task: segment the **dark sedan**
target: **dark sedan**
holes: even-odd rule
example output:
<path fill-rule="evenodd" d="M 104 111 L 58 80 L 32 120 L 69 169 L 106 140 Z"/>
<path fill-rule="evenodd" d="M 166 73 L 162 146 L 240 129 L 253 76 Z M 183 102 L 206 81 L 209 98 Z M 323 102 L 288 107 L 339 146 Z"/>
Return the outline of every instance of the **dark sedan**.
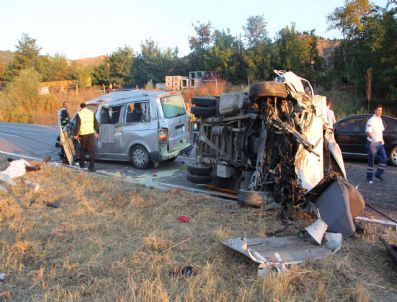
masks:
<path fill-rule="evenodd" d="M 350 116 L 338 121 L 335 125 L 335 138 L 341 149 L 344 156 L 348 157 L 363 158 L 367 158 L 367 152 L 365 146 L 367 136 L 365 130 L 367 121 L 373 114 L 360 114 Z M 397 119 L 386 116 L 382 116 L 382 119 L 385 129 L 383 133 L 385 144 L 385 149 L 391 164 L 397 167 Z"/>

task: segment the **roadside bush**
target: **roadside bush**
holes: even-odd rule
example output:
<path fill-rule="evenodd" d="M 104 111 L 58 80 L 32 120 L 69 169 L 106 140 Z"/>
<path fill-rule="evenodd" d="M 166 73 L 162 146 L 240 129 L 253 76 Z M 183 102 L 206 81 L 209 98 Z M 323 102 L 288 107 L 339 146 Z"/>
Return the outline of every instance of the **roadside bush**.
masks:
<path fill-rule="evenodd" d="M 0 99 L 1 117 L 2 121 L 9 121 L 26 123 L 31 122 L 33 111 L 37 110 L 39 100 L 38 93 L 38 89 L 40 74 L 35 70 L 31 68 L 20 71 L 20 73 L 6 88 Z"/>

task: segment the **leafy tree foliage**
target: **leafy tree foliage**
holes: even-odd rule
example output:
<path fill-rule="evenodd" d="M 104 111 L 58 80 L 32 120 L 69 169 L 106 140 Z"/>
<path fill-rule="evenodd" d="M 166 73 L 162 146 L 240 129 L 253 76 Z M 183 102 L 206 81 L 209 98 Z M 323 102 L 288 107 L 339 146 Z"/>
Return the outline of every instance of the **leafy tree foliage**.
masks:
<path fill-rule="evenodd" d="M 16 46 L 17 49 L 14 56 L 12 61 L 8 64 L 7 69 L 5 75 L 5 81 L 9 82 L 16 76 L 17 76 L 22 69 L 33 68 L 37 70 L 39 63 L 39 55 L 41 48 L 36 44 L 36 40 L 30 37 L 28 34 L 24 33 Z"/>
<path fill-rule="evenodd" d="M 378 7 L 368 1 L 362 0 L 346 1 L 344 6 L 335 10 L 329 17 L 330 23 L 330 27 L 340 29 L 346 38 L 336 52 L 334 59 L 335 72 L 345 84 L 353 85 L 359 89 L 363 94 L 366 90 L 366 75 L 369 69 L 372 71 L 373 78 L 372 83 L 374 95 L 389 99 L 391 103 L 397 101 L 397 31 L 397 21 L 396 17 L 397 9 L 395 3 L 389 2 L 385 8 Z"/>
<path fill-rule="evenodd" d="M 164 82 L 165 76 L 174 74 L 176 70 L 180 70 L 180 61 L 178 57 L 178 48 L 173 49 L 169 48 L 162 50 L 153 40 L 146 40 L 145 43 L 141 44 L 141 52 L 136 56 L 132 71 L 132 82 L 142 88 L 147 82 L 152 81 L 156 83 Z"/>

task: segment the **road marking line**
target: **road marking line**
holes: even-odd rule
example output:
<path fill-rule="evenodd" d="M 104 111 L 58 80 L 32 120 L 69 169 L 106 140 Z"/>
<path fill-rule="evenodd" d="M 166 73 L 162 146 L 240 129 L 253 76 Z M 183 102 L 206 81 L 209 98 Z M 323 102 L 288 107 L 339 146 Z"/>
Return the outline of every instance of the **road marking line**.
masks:
<path fill-rule="evenodd" d="M 3 132 L 0 130 L 0 135 L 2 136 L 5 135 L 3 136 L 17 137 L 21 137 L 18 135 L 10 134 Z"/>
<path fill-rule="evenodd" d="M 35 157 L 28 156 L 24 155 L 17 154 L 8 152 L 0 151 L 1 154 L 12 156 L 16 156 L 16 157 L 29 159 L 37 161 L 41 161 L 42 159 Z"/>

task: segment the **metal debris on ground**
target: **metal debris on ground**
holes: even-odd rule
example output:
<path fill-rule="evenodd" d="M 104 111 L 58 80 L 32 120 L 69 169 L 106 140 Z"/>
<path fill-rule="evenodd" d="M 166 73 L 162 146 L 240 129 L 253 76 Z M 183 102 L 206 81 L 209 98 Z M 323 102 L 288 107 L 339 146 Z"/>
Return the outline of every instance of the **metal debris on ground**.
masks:
<path fill-rule="evenodd" d="M 262 276 L 271 271 L 284 272 L 287 270 L 287 266 L 291 264 L 298 264 L 311 259 L 319 259 L 324 258 L 336 252 L 341 248 L 343 238 L 341 233 L 332 233 L 326 232 L 324 236 L 323 244 L 319 245 L 309 237 L 299 235 L 299 234 L 290 236 L 280 237 L 258 238 L 235 237 L 224 241 L 223 244 L 240 253 L 248 257 L 259 264 L 258 271 L 258 276 Z"/>
<path fill-rule="evenodd" d="M 193 266 L 187 265 L 189 266 L 179 267 L 177 268 L 171 273 L 174 278 L 185 277 L 189 277 L 193 276 L 197 274 L 197 270 L 192 267 Z"/>
<path fill-rule="evenodd" d="M 45 202 L 45 205 L 52 208 L 58 208 L 60 207 L 59 203 L 55 202 Z"/>
<path fill-rule="evenodd" d="M 387 242 L 384 238 L 380 236 L 379 238 L 380 240 L 383 244 L 389 253 L 396 263 L 397 263 L 397 245 L 391 244 Z"/>

